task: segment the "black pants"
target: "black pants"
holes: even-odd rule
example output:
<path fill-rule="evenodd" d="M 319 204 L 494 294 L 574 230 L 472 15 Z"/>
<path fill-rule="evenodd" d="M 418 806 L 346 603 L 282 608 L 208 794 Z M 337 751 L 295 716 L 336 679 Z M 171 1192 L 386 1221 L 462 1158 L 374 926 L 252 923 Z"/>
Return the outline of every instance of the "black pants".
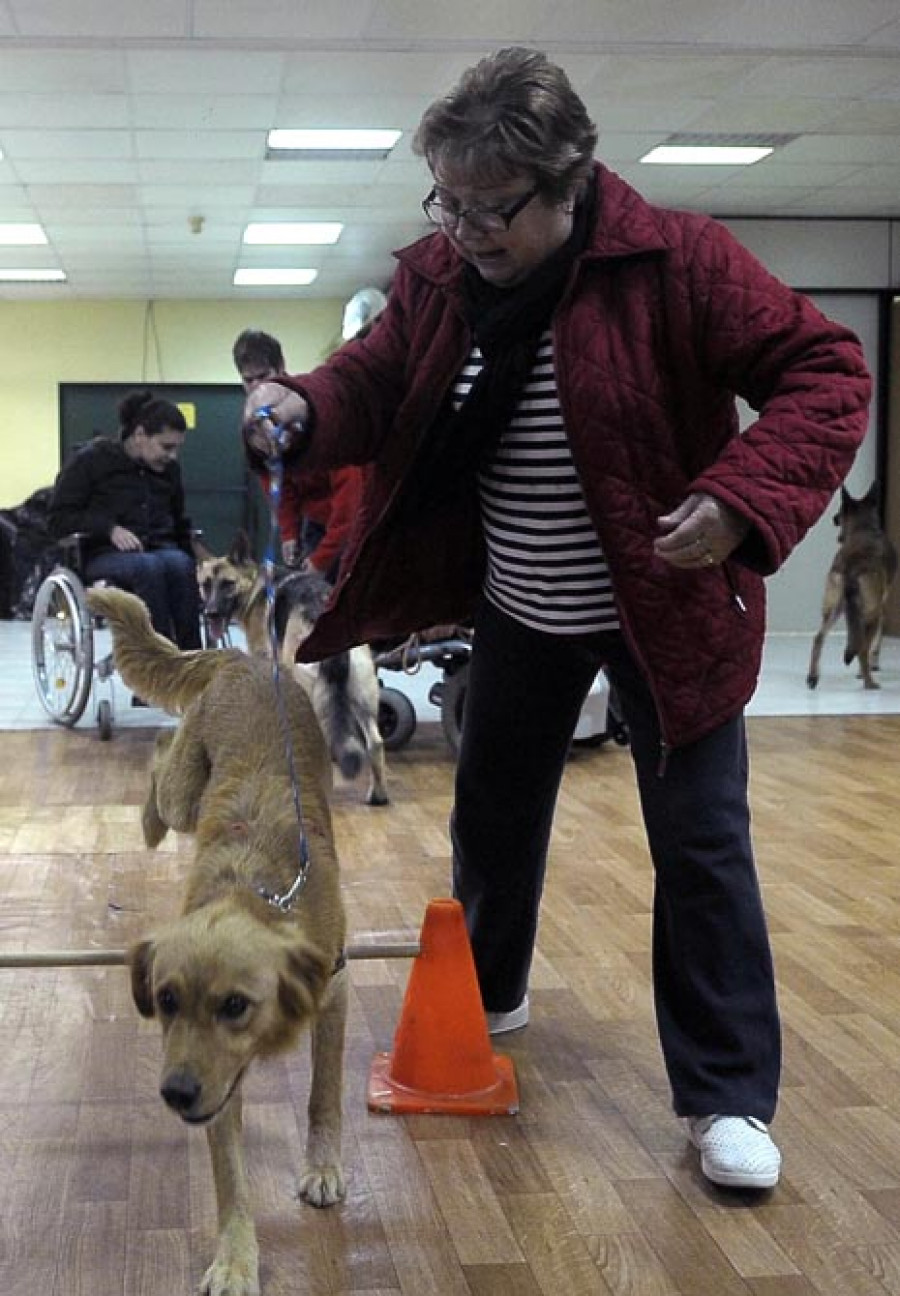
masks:
<path fill-rule="evenodd" d="M 485 1008 L 506 1012 L 520 1003 L 527 989 L 553 815 L 570 743 L 584 699 L 601 664 L 615 686 L 628 728 L 654 873 L 653 974 L 658 1031 L 678 1115 L 734 1114 L 772 1120 L 780 1075 L 780 1031 L 769 942 L 750 841 L 747 789 L 748 763 L 743 719 L 740 715 L 697 743 L 670 751 L 664 772 L 660 772 L 660 733 L 653 697 L 619 633 L 568 638 L 532 631 L 485 602 L 477 616 L 451 827 L 454 893 L 464 906 Z M 601 868 L 603 824 L 597 823 L 597 835 Z"/>

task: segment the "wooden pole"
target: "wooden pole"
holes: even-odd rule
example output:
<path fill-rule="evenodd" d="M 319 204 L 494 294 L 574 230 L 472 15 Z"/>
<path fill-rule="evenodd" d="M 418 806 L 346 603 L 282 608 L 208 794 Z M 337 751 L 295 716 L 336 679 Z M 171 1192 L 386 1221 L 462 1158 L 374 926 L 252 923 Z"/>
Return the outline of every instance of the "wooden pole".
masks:
<path fill-rule="evenodd" d="M 126 962 L 126 950 L 82 950 L 43 950 L 14 953 L 0 952 L 0 969 L 107 966 L 123 966 Z M 418 940 L 389 941 L 351 944 L 347 947 L 346 956 L 348 960 L 366 960 L 408 958 L 416 958 L 421 950 Z"/>

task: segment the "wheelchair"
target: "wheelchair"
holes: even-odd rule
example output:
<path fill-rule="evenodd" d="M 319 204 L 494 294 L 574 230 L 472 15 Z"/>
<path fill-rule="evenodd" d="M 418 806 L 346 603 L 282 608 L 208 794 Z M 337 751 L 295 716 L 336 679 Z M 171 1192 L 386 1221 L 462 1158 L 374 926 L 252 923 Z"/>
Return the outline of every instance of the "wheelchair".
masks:
<path fill-rule="evenodd" d="M 115 710 L 113 680 L 115 671 L 111 647 L 99 652 L 95 633 L 105 628 L 102 618 L 94 615 L 87 604 L 83 553 L 84 533 L 74 533 L 56 542 L 59 560 L 40 585 L 34 600 L 31 625 L 32 671 L 39 700 L 45 712 L 54 723 L 71 728 L 78 723 L 93 698 L 98 732 L 102 742 L 112 737 Z M 210 646 L 205 621 L 202 626 L 204 645 Z"/>

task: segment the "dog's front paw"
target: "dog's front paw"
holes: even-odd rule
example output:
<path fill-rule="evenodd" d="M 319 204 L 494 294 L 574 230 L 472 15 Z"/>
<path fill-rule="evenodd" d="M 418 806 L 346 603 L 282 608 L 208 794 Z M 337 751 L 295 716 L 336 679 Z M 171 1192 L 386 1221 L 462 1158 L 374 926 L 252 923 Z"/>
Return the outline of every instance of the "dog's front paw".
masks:
<path fill-rule="evenodd" d="M 220 1240 L 219 1249 L 214 1260 L 204 1276 L 199 1289 L 200 1296 L 261 1296 L 258 1274 L 258 1254 L 255 1242 L 233 1245 L 229 1239 Z"/>
<path fill-rule="evenodd" d="M 298 1186 L 298 1197 L 317 1207 L 324 1207 L 336 1204 L 345 1197 L 346 1189 L 342 1168 L 339 1164 L 310 1166 L 301 1177 Z"/>

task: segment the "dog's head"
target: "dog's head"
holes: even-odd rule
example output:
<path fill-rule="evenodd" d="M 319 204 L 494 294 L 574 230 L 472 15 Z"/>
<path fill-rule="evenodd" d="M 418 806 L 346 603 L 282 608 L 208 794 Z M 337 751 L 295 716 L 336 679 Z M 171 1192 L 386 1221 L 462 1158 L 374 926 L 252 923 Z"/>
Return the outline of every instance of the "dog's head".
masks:
<path fill-rule="evenodd" d="M 845 487 L 841 486 L 841 501 L 838 513 L 834 516 L 834 522 L 838 529 L 838 544 L 844 543 L 855 530 L 880 530 L 879 505 L 879 490 L 877 481 L 873 483 L 867 493 L 859 499 L 853 497 Z"/>
<path fill-rule="evenodd" d="M 194 550 L 197 561 L 197 578 L 200 591 L 201 606 L 210 639 L 218 643 L 225 635 L 232 621 L 238 617 L 256 581 L 258 568 L 252 556 L 248 536 L 241 530 L 235 538 L 227 555 L 217 557 L 200 544 L 195 544 Z"/>
<path fill-rule="evenodd" d="M 165 1101 L 186 1123 L 201 1124 L 214 1120 L 226 1107 L 253 1059 L 274 1054 L 294 1044 L 301 1029 L 316 1015 L 333 970 L 324 954 L 290 924 L 261 922 L 250 910 L 226 901 L 183 916 L 157 934 L 136 944 L 128 953 L 133 998 L 141 1015 L 160 1019 L 165 1050 L 159 1091 Z"/>

